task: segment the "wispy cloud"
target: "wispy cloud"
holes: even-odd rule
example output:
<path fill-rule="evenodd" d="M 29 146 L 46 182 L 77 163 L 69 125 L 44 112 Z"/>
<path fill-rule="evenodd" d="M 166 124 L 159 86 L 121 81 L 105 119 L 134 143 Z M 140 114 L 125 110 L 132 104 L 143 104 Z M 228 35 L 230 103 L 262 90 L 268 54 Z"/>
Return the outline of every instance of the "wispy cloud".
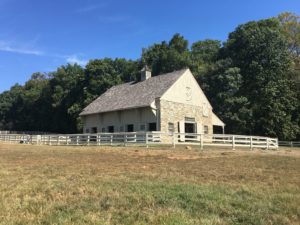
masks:
<path fill-rule="evenodd" d="M 85 13 L 97 10 L 98 9 L 103 8 L 107 6 L 107 3 L 104 2 L 102 3 L 87 5 L 77 9 L 76 11 L 75 9 L 75 13 Z"/>
<path fill-rule="evenodd" d="M 88 60 L 85 60 L 81 59 L 76 55 L 70 55 L 72 56 L 67 56 L 66 59 L 67 62 L 71 64 L 77 64 L 83 66 L 85 66 L 88 62 Z"/>
<path fill-rule="evenodd" d="M 81 54 L 64 54 L 47 52 L 39 50 L 33 46 L 36 41 L 36 39 L 32 39 L 34 40 L 25 43 L 17 42 L 19 43 L 14 42 L 14 43 L 2 40 L 0 40 L 0 52 L 8 52 L 18 54 L 32 55 L 36 56 L 45 57 L 49 57 L 53 58 L 62 59 L 71 64 L 77 64 L 83 66 L 85 66 L 88 62 L 88 60 L 81 59 L 80 55 L 83 55 Z"/>
<path fill-rule="evenodd" d="M 18 46 L 8 42 L 4 41 L 0 41 L 0 51 L 15 53 L 24 54 L 40 56 L 45 54 L 41 51 L 37 50 L 33 48 L 27 48 L 22 46 Z"/>
<path fill-rule="evenodd" d="M 88 60 L 83 59 L 79 56 L 84 54 L 81 53 L 77 54 L 63 55 L 65 54 L 56 54 L 58 53 L 53 54 L 47 53 L 49 54 L 45 54 L 45 56 L 59 59 L 63 59 L 64 60 L 68 63 L 73 64 L 77 64 L 83 66 L 85 66 L 88 62 Z"/>

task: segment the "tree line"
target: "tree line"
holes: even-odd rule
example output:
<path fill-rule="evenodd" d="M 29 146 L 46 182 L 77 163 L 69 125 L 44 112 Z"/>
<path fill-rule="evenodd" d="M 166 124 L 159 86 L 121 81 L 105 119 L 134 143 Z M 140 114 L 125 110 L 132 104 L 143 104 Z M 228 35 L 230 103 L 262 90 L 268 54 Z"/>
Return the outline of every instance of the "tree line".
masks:
<path fill-rule="evenodd" d="M 157 75 L 189 67 L 212 104 L 216 113 L 226 124 L 226 133 L 260 135 L 265 135 L 287 140 L 300 139 L 300 18 L 292 13 L 282 13 L 277 17 L 256 21 L 252 21 L 238 26 L 228 37 L 224 43 L 218 40 L 205 39 L 191 44 L 180 34 L 175 34 L 170 41 L 163 41 L 142 49 L 141 59 L 133 60 L 118 58 L 114 59 L 108 58 L 91 60 L 84 68 L 76 64 L 74 65 L 69 64 L 61 66 L 55 71 L 50 73 L 34 73 L 28 81 L 23 85 L 16 84 L 7 91 L 0 94 L 0 130 L 24 130 L 69 133 L 81 132 L 82 124 L 78 115 L 82 110 L 86 106 L 112 86 L 139 79 L 140 70 L 145 64 L 151 67 L 153 75 Z"/>

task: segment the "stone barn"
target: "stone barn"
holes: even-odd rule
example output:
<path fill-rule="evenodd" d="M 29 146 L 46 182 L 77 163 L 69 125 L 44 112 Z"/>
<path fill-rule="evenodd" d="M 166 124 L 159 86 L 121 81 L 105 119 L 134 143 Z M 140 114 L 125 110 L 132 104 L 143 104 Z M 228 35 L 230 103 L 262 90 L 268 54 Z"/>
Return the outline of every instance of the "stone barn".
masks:
<path fill-rule="evenodd" d="M 224 123 L 213 113 L 213 109 L 211 105 L 189 69 L 185 69 L 153 77 L 151 75 L 151 71 L 145 67 L 141 72 L 141 77 L 140 81 L 135 81 L 111 87 L 83 110 L 80 115 L 83 121 L 84 129 L 84 133 L 99 133 L 159 131 L 166 133 L 167 132 L 213 134 L 213 126 L 217 126 L 222 127 L 224 133 Z"/>

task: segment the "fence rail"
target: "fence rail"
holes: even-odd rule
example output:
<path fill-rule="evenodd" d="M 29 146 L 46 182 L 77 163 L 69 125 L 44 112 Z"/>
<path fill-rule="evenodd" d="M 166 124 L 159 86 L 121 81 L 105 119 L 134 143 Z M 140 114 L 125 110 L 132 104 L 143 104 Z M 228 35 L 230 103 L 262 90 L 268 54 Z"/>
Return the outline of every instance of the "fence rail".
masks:
<path fill-rule="evenodd" d="M 56 134 L 54 133 L 47 132 L 35 131 L 6 131 L 0 130 L 0 134 L 20 134 L 35 135 L 45 135 Z"/>
<path fill-rule="evenodd" d="M 171 145 L 174 147 L 177 145 L 199 145 L 202 150 L 204 146 L 215 146 L 230 147 L 234 149 L 237 147 L 247 147 L 251 149 L 255 148 L 274 149 L 278 149 L 278 139 L 266 137 L 234 135 L 222 135 L 216 134 L 212 135 L 202 134 L 178 133 L 143 132 L 134 132 L 130 133 L 108 133 L 86 134 L 42 135 L 12 134 L 0 134 L 0 141 L 11 143 L 23 143 L 27 144 L 50 145 L 93 145 L 97 146 L 104 145 L 122 145 L 126 146 L 131 145 L 143 145 L 148 147 L 154 145 Z"/>
<path fill-rule="evenodd" d="M 279 146 L 286 147 L 296 147 L 300 148 L 300 141 L 279 141 Z"/>

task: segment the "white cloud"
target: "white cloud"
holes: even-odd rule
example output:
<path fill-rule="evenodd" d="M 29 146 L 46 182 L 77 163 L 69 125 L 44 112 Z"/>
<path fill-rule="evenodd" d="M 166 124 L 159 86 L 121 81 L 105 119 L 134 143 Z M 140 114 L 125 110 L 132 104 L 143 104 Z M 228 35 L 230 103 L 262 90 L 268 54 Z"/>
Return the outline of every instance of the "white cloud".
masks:
<path fill-rule="evenodd" d="M 79 59 L 77 55 L 72 55 L 67 57 L 66 56 L 66 61 L 71 64 L 77 64 L 83 66 L 85 66 L 88 62 L 88 60 Z"/>
<path fill-rule="evenodd" d="M 15 46 L 10 43 L 4 41 L 0 41 L 0 51 L 10 52 L 13 53 L 26 54 L 39 56 L 44 54 L 43 52 L 35 49 L 22 47 L 22 46 Z"/>

